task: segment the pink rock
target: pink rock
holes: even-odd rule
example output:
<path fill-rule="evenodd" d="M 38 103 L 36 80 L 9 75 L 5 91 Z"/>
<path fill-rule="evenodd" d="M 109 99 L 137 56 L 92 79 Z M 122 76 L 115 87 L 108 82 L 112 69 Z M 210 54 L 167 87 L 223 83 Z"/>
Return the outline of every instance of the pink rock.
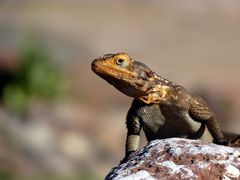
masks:
<path fill-rule="evenodd" d="M 203 142 L 199 140 L 193 140 L 178 138 L 169 138 L 171 139 L 156 140 L 151 142 L 145 147 L 136 152 L 136 156 L 132 157 L 128 161 L 113 168 L 106 178 L 107 179 L 178 179 L 240 179 L 240 148 L 236 148 L 224 146 Z"/>

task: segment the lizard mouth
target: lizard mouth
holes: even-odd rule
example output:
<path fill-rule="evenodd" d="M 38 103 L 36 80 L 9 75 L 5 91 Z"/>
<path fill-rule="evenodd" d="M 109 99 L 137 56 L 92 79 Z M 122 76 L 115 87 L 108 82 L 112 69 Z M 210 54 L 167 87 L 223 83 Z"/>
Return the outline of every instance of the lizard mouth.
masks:
<path fill-rule="evenodd" d="M 100 67 L 97 65 L 96 64 L 96 60 L 94 60 L 91 64 L 91 68 L 93 72 L 97 73 L 97 69 Z"/>
<path fill-rule="evenodd" d="M 105 75 L 109 73 L 107 68 L 104 68 L 104 66 L 102 66 L 96 61 L 98 60 L 94 60 L 91 65 L 91 67 L 92 71 L 101 77 L 103 77 L 105 80 L 104 75 Z"/>
<path fill-rule="evenodd" d="M 109 69 L 99 64 L 98 64 L 96 60 L 94 60 L 91 65 L 92 71 L 96 73 L 98 75 L 104 78 L 105 79 L 104 77 L 107 76 L 117 77 L 117 73 L 112 72 L 114 71 L 109 71 Z"/>
<path fill-rule="evenodd" d="M 119 69 L 111 67 L 108 67 L 98 62 L 98 60 L 94 60 L 91 65 L 92 71 L 96 73 L 98 75 L 106 80 L 108 80 L 105 78 L 110 78 L 117 79 L 125 81 L 127 81 L 134 78 L 134 76 L 133 74 L 126 71 L 123 72 Z"/>

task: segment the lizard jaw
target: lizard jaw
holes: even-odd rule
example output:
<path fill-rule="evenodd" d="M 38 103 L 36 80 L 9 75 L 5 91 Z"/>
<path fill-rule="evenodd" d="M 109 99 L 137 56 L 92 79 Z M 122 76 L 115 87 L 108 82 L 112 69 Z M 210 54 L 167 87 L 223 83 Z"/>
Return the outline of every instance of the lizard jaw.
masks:
<path fill-rule="evenodd" d="M 128 96 L 135 98 L 146 95 L 151 87 L 151 85 L 148 81 L 141 79 L 138 78 L 138 74 L 124 69 L 116 68 L 110 65 L 106 62 L 97 59 L 92 62 L 91 67 L 93 71 L 94 72 L 99 76 L 105 80 L 116 88 L 123 93 Z"/>

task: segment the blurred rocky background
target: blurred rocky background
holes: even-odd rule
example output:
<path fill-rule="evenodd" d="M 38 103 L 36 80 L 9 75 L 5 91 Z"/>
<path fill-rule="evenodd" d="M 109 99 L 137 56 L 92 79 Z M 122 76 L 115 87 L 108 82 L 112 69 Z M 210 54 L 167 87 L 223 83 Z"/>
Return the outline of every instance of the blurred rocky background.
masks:
<path fill-rule="evenodd" d="M 240 71 L 240 4 L 239 0 L 187 1 L 164 0 L 116 1 L 105 0 L 101 1 L 65 0 L 40 1 L 26 0 L 1 0 L 0 5 L 0 179 L 102 179 L 123 157 L 126 131 L 125 124 L 125 117 L 132 99 L 122 94 L 91 72 L 90 65 L 93 59 L 106 53 L 127 52 L 135 59 L 143 62 L 162 76 L 184 86 L 196 94 L 202 95 L 215 111 L 225 130 L 240 133 L 240 83 L 239 79 Z M 142 146 L 146 143 L 143 137 Z"/>

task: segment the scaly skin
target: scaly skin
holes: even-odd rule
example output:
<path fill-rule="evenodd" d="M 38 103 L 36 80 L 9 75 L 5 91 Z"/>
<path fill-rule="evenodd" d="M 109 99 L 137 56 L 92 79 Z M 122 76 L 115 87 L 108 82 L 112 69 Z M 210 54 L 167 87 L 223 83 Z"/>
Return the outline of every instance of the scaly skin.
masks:
<path fill-rule="evenodd" d="M 118 53 L 116 54 L 108 54 L 96 59 L 92 63 L 92 70 L 97 74 L 126 95 L 134 98 L 131 108 L 129 110 L 127 117 L 127 126 L 128 132 L 127 134 L 125 159 L 133 152 L 137 150 L 139 143 L 139 134 L 142 127 L 148 141 L 159 139 L 175 137 L 181 137 L 193 139 L 201 139 L 205 141 L 212 142 L 219 144 L 227 144 L 219 124 L 214 115 L 202 98 L 192 95 L 184 88 L 170 81 L 165 79 L 158 75 L 141 62 L 135 61 L 126 53 Z"/>

